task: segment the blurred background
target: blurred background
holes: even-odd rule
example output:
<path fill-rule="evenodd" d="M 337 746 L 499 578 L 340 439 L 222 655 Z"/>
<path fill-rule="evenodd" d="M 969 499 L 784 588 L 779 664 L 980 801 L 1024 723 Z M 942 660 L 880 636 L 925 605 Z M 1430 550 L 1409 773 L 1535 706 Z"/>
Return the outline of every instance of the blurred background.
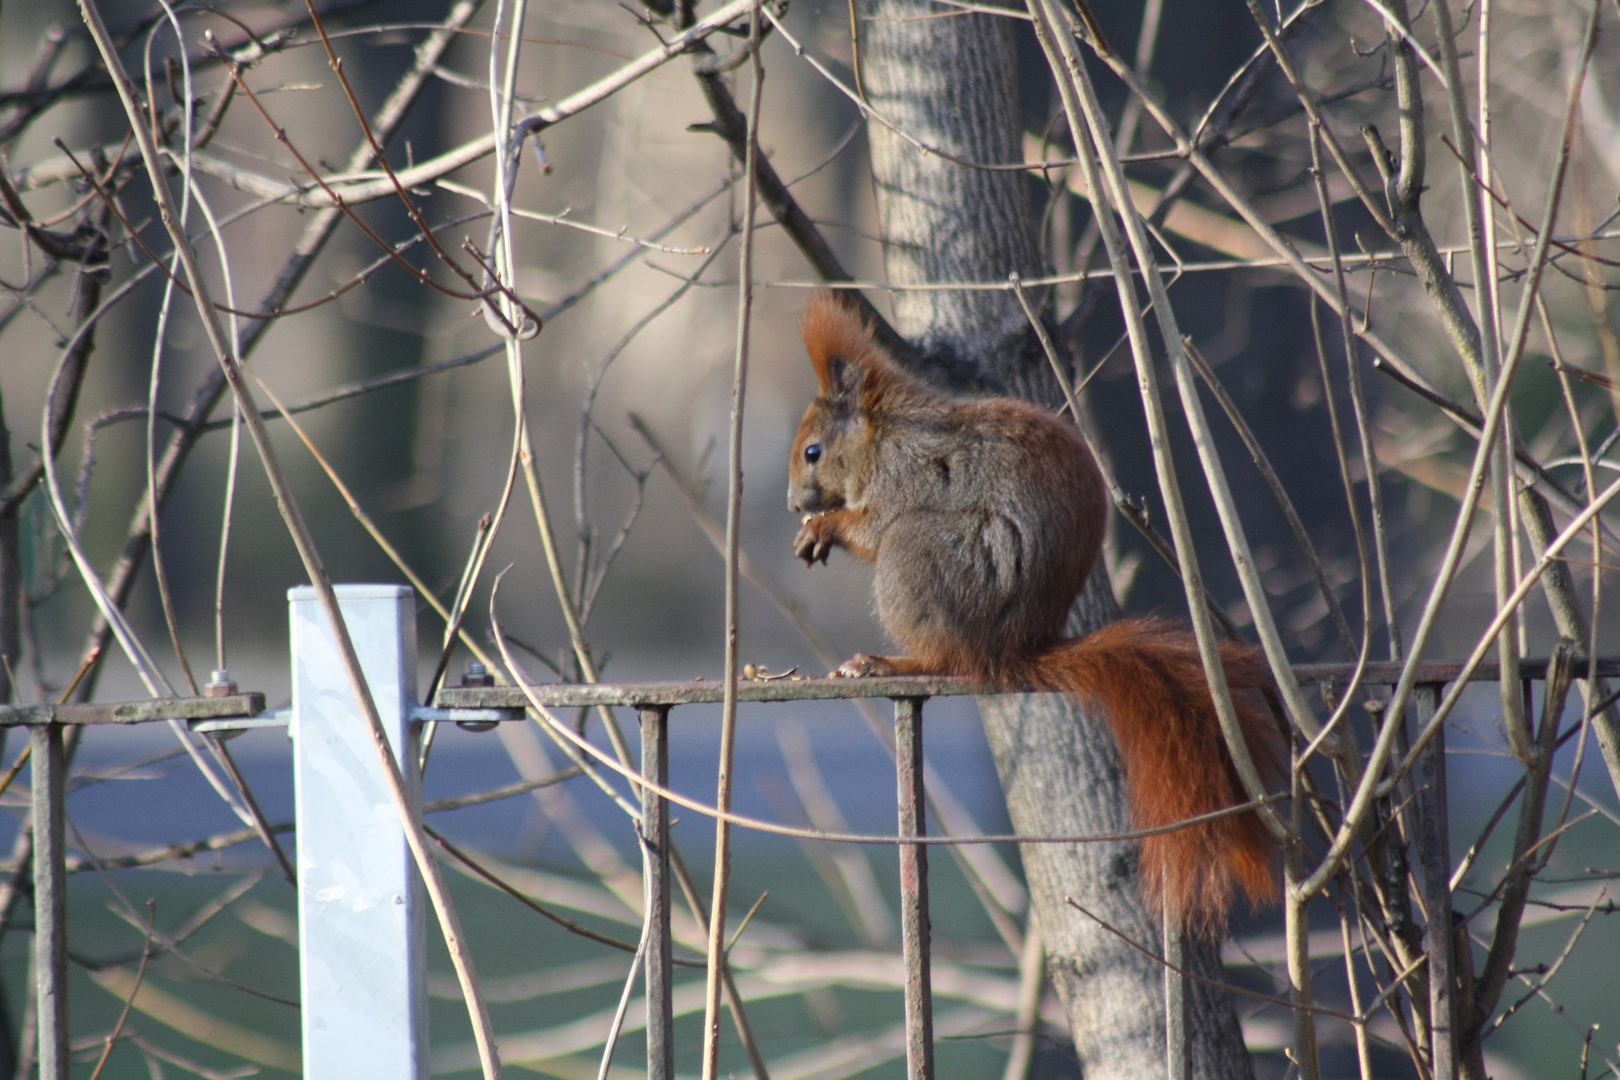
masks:
<path fill-rule="evenodd" d="M 703 524 L 723 520 L 729 396 L 737 317 L 738 173 L 685 60 L 675 60 L 544 133 L 522 155 L 514 198 L 515 289 L 545 324 L 522 348 L 529 430 L 571 592 L 587 599 L 585 632 L 608 682 L 721 677 L 724 565 Z M 91 287 L 105 302 L 56 466 L 59 489 L 90 562 L 111 576 L 160 455 L 216 363 L 194 309 L 153 272 L 109 302 L 153 257 L 127 238 L 132 227 L 167 257 L 143 172 L 125 168 L 113 216 L 63 153 L 104 172 L 126 154 L 127 125 L 69 2 L 0 6 L 0 144 L 10 182 L 35 221 L 104 226 L 112 250 L 89 270 L 34 247 L 15 226 L 0 236 L 0 406 L 14 478 L 38 460 L 49 386 Z M 360 204 L 321 251 L 291 302 L 315 306 L 272 321 L 248 357 L 249 369 L 288 406 L 396 375 L 406 378 L 298 414 L 308 437 L 400 557 L 448 603 L 484 518 L 498 508 L 513 448 L 512 396 L 503 353 L 479 309 L 379 256 L 419 234 L 397 198 Z M 1337 325 L 1325 322 L 1333 379 L 1323 383 L 1306 292 L 1282 269 L 1255 266 L 1254 235 L 1197 183 L 1162 231 L 1181 271 L 1170 291 L 1182 323 L 1247 418 L 1299 511 L 1352 625 L 1360 630 L 1362 565 L 1346 511 L 1327 405 L 1349 411 Z M 221 302 L 256 310 L 315 211 L 267 203 L 264 186 L 308 182 L 271 123 L 309 164 L 337 173 L 364 135 L 301 4 L 261 2 L 179 14 L 201 119 L 231 84 L 202 42 L 206 29 L 235 50 L 258 34 L 264 53 L 244 74 L 264 112 L 238 94 L 198 158 L 188 225 L 229 222 L 199 246 Z M 742 548 L 794 610 L 744 585 L 741 658 L 777 671 L 822 669 L 795 616 L 820 630 L 838 656 L 885 646 L 869 610 L 869 569 L 842 555 L 807 570 L 789 549 L 798 522 L 785 506 L 787 451 L 814 384 L 795 326 L 815 276 L 788 237 L 762 214 L 743 438 Z M 286 589 L 306 581 L 251 446 L 234 443 L 227 397 L 171 485 L 158 534 L 179 641 L 199 682 L 217 666 L 279 707 L 288 697 Z M 774 34 L 766 44 L 761 146 L 874 305 L 889 305 L 863 119 L 849 98 Z M 1384 500 L 1397 622 L 1414 624 L 1448 538 L 1475 444 L 1431 404 L 1359 359 Z M 70 809 L 76 847 L 108 860 L 233 831 L 238 823 L 156 727 L 88 733 L 77 753 Z M 814 772 L 852 830 L 893 830 L 892 768 L 870 728 L 849 704 L 744 710 L 738 810 L 802 822 Z M 1605 39 L 1587 75 L 1559 229 L 1610 261 L 1567 262 L 1543 287 L 1565 365 L 1620 377 L 1613 313 L 1620 62 Z M 158 898 L 157 922 L 173 929 L 273 862 L 253 841 L 140 870 L 76 874 L 72 892 L 75 1034 L 105 1031 L 120 1006 L 104 966 L 141 947 L 113 897 Z M 1539 217 L 1585 11 L 1523 0 L 1494 9 L 1495 169 L 1522 215 Z M 435 826 L 546 889 L 571 880 L 608 911 L 612 867 L 636 858 L 629 823 L 586 782 L 440 814 Z M 457 880 L 482 968 L 510 992 L 495 1014 L 501 1031 L 544 1029 L 612 1003 L 623 968 L 478 884 Z M 14 702 L 57 701 L 79 673 L 96 613 L 39 486 L 11 507 L 20 577 Z M 1597 1075 L 1614 1060 L 1616 926 L 1598 915 L 1544 1000 L 1525 1005 L 1491 1043 L 1495 1076 Z M 1092 419 L 1123 489 L 1162 525 L 1137 389 L 1113 295 L 1070 281 L 1050 289 L 1048 314 L 1064 330 Z M 893 929 L 867 925 L 818 852 L 742 832 L 738 915 L 762 892 L 757 950 L 893 948 Z M 467 607 L 469 631 L 489 643 L 492 607 L 531 679 L 579 676 L 521 481 Z M 1326 249 L 1303 120 L 1288 82 L 1272 69 L 1234 126 L 1220 165 L 1275 226 L 1311 252 Z M 527 110 L 555 104 L 659 43 L 641 8 L 582 0 L 530 3 L 516 87 Z M 1376 255 L 1350 275 L 1351 293 L 1421 375 L 1457 402 L 1472 395 L 1423 291 L 1351 193 L 1329 184 L 1339 236 Z M 1342 132 L 1397 126 L 1378 14 L 1368 3 L 1331 0 L 1313 12 L 1290 46 Z M 1351 660 L 1266 484 L 1227 423 L 1217 422 L 1232 483 L 1295 662 Z M 1263 41 L 1240 7 L 1165 2 L 1149 82 L 1189 128 Z M 1575 492 L 1584 490 L 1577 431 L 1594 447 L 1617 429 L 1612 393 L 1587 381 L 1561 387 L 1540 325 L 1511 397 L 1520 442 Z M 489 131 L 490 5 L 451 44 L 387 153 L 395 169 L 428 160 Z M 374 116 L 446 3 L 331 3 L 326 24 L 361 109 Z M 195 935 L 205 966 L 295 995 L 290 888 L 272 872 Z M 405 581 L 293 430 L 273 419 L 271 436 L 335 582 Z M 561 770 L 564 756 L 531 729 L 441 734 L 424 781 L 429 801 Z M 1452 849 L 1463 851 L 1521 772 L 1504 754 L 1494 687 L 1484 687 L 1454 721 Z M 875 1027 L 868 998 L 899 1019 L 894 992 L 849 981 L 763 997 L 761 1025 L 780 1055 L 804 1054 Z M 928 757 L 982 831 L 1009 828 L 972 702 L 930 705 Z M 153 1067 L 231 1076 L 242 1047 L 148 1014 L 102 1075 L 154 1076 Z M 1613 867 L 1616 792 L 1591 754 L 1578 783 L 1596 815 L 1563 838 L 1549 873 L 1568 872 L 1577 918 Z M 477 273 L 462 244 L 488 245 L 488 157 L 410 193 L 448 253 Z M 1008 961 L 954 862 L 935 860 L 943 961 L 1006 983 Z M 1056 169 L 1027 175 L 1053 272 L 1100 267 L 1087 203 Z M 157 968 L 169 993 L 296 1048 L 297 1011 L 210 985 L 193 967 L 169 959 Z M 1180 582 L 1133 530 L 1116 520 L 1106 558 L 1125 610 L 1180 612 Z M 1489 528 L 1477 528 L 1431 657 L 1465 657 L 1493 610 Z M 111 2 L 102 9 L 171 114 L 181 46 L 148 4 Z M 1073 156 L 1048 69 L 1022 24 L 1019 83 L 1029 159 Z M 1187 441 L 1176 444 L 1211 591 L 1240 628 L 1251 624 Z M 850 7 L 841 0 L 796 0 L 784 25 L 847 86 L 851 76 Z M 232 745 L 271 822 L 292 816 L 286 736 L 256 731 Z M 710 799 L 719 711 L 686 708 L 675 722 L 674 785 Z M 183 680 L 149 559 L 127 593 L 130 622 L 177 685 Z M 26 1027 L 26 902 L 0 946 L 11 1063 Z M 1452 157 L 1431 142 L 1429 224 L 1443 245 L 1465 241 Z M 435 1042 L 449 1071 L 470 1069 L 465 1015 L 451 980 L 435 992 Z M 941 1050 L 942 1074 L 994 1076 L 1007 1044 L 982 1030 Z M 1115 81 L 1100 79 L 1106 105 L 1141 156 L 1170 146 Z M 1244 1020 L 1265 1076 L 1285 1075 L 1286 1016 L 1258 1010 Z M 146 696 L 127 661 L 110 647 L 80 692 L 108 701 Z M 1142 31 L 1140 5 L 1107 0 L 1092 7 L 1112 42 L 1129 53 Z M 1525 932 L 1524 954 L 1550 963 L 1573 926 L 1554 918 Z M 1545 656 L 1555 636 L 1545 603 L 1527 606 L 1527 655 Z M 676 830 L 699 873 L 711 844 L 707 822 L 686 813 Z M 901 1066 L 877 1051 L 846 1073 L 814 1061 L 798 1075 L 901 1075 Z M 419 242 L 401 256 L 445 289 L 466 287 Z M 1070 1076 L 1061 1026 L 1040 1047 L 1036 1075 Z M 530 1066 L 559 1077 L 595 1070 L 581 1046 Z M 422 681 L 434 667 L 443 624 L 424 604 Z M 1161 192 L 1180 162 L 1135 162 L 1131 178 Z M 1594 551 L 1577 544 L 1570 565 L 1581 594 L 1593 596 Z M 892 861 L 878 848 L 868 860 L 876 894 L 894 897 Z M 28 802 L 16 788 L 4 795 L 2 852 Z M 1620 648 L 1611 603 L 1597 608 L 1600 653 Z M 1257 952 L 1277 929 L 1264 916 L 1237 931 Z M 1327 1050 L 1340 1075 L 1356 1067 L 1342 1032 Z M 521 981 L 566 961 L 574 983 Z M 1404 1051 L 1385 1049 L 1379 1067 L 1411 1076 Z M 1581 1033 L 1605 1021 L 1584 1071 Z M 1268 983 L 1234 951 L 1235 978 Z M 156 419 L 150 443 L 144 409 L 155 382 Z M 999 851 L 1016 885 L 1017 852 Z"/>

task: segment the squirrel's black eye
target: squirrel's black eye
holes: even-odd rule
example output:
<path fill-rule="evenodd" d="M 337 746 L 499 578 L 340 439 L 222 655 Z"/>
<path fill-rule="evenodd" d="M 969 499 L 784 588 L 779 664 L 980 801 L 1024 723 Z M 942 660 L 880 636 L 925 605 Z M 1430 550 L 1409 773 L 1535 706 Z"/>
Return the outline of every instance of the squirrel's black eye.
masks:
<path fill-rule="evenodd" d="M 803 451 L 806 462 L 813 465 L 817 463 L 822 455 L 822 445 L 818 443 L 807 444 Z"/>

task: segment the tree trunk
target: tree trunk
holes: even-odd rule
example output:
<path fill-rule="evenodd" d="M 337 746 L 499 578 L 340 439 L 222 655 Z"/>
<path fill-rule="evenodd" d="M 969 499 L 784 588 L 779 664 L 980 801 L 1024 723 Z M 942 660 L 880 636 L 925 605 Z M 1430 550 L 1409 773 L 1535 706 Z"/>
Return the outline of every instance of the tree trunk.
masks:
<path fill-rule="evenodd" d="M 1165 1013 L 1161 968 L 1065 901 L 1072 898 L 1124 934 L 1157 950 L 1161 931 L 1137 889 L 1137 845 L 1113 843 L 1085 845 L 1023 844 L 1022 859 L 1048 954 L 1048 972 L 1069 1016 L 1083 1075 L 1089 1080 L 1164 1076 Z M 917 0 L 865 0 L 860 45 L 864 87 L 872 107 L 910 136 L 961 159 L 991 164 L 1022 160 L 1013 20 L 977 14 L 939 18 L 937 8 Z M 1042 271 L 1028 180 L 1020 173 L 969 168 L 921 150 L 876 120 L 868 124 L 888 279 L 898 283 L 1005 280 L 1012 271 L 1031 277 Z M 1059 695 L 984 698 L 979 704 L 1014 828 L 1021 833 L 1083 835 L 1128 831 L 1119 757 L 1106 719 Z M 1014 393 L 1054 407 L 1061 398 L 1016 297 L 1005 291 L 920 291 L 894 293 L 895 327 L 919 346 L 934 381 Z M 1189 989 L 1189 1032 L 1194 1077 L 1245 1080 L 1253 1072 L 1228 994 L 1197 983 Z M 1097 572 L 1071 619 L 1071 632 L 1087 632 L 1119 615 L 1103 573 Z M 1200 974 L 1220 977 L 1218 950 L 1212 942 L 1193 942 L 1189 961 Z"/>

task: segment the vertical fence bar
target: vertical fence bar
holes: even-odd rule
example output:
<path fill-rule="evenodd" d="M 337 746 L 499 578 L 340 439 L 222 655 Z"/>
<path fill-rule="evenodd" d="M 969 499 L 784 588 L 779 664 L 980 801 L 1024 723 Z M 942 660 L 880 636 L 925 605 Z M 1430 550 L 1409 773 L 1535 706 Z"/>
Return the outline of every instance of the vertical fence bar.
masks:
<path fill-rule="evenodd" d="M 380 761 L 338 656 L 333 635 L 312 587 L 290 589 L 303 1066 L 305 1080 L 428 1080 L 425 974 L 425 907 L 422 885 L 386 786 Z M 415 692 L 416 654 L 414 595 L 410 588 L 392 585 L 348 585 L 336 589 L 342 613 L 413 803 L 420 800 L 419 727 L 409 716 Z"/>
<path fill-rule="evenodd" d="M 1191 1075 L 1191 1059 L 1187 1025 L 1187 979 L 1180 973 L 1188 968 L 1185 932 L 1166 902 L 1161 911 L 1163 951 L 1164 955 L 1163 986 L 1166 1015 L 1166 1080 L 1188 1080 Z"/>
<path fill-rule="evenodd" d="M 1458 1073 L 1456 1050 L 1456 1012 L 1452 899 L 1449 884 L 1451 869 L 1445 766 L 1445 740 L 1443 726 L 1419 755 L 1413 771 L 1414 801 L 1417 825 L 1417 854 L 1422 873 L 1423 901 L 1427 916 L 1423 939 L 1428 968 L 1432 1076 L 1437 1080 L 1456 1080 Z M 1417 727 L 1422 728 L 1437 710 L 1442 687 L 1438 684 L 1419 684 L 1413 697 Z"/>
<path fill-rule="evenodd" d="M 64 837 L 64 760 L 62 726 L 46 722 L 30 727 L 34 846 L 35 967 L 37 982 L 38 1077 L 42 1080 L 66 1080 L 69 1073 L 69 1054 L 67 997 L 66 888 Z"/>
<path fill-rule="evenodd" d="M 642 842 L 647 853 L 645 864 L 645 902 L 650 922 L 645 958 L 646 1007 L 648 1080 L 674 1080 L 670 861 L 668 802 L 645 785 L 642 789 Z M 639 711 L 642 746 L 642 776 L 664 788 L 668 783 L 668 706 L 642 706 Z"/>
<path fill-rule="evenodd" d="M 934 1076 L 927 865 L 927 846 L 902 843 L 899 847 L 903 957 L 905 976 L 905 1014 L 908 1080 L 931 1080 Z M 925 835 L 924 771 L 921 698 L 894 698 L 898 797 L 898 832 L 901 837 Z"/>

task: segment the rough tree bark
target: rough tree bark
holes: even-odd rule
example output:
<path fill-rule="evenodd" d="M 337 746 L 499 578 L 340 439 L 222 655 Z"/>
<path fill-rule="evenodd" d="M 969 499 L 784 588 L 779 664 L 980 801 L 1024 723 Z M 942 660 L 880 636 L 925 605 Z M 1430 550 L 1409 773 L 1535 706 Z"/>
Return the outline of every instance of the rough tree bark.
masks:
<path fill-rule="evenodd" d="M 1020 852 L 1049 957 L 1047 971 L 1068 1013 L 1083 1074 L 1090 1080 L 1163 1076 L 1165 1024 L 1160 968 L 1065 902 L 1069 896 L 1139 942 L 1159 942 L 1158 920 L 1142 903 L 1136 880 L 1136 845 L 1031 845 Z M 864 87 L 871 105 L 913 137 L 970 162 L 1010 162 L 1022 159 L 1013 20 L 979 15 L 938 18 L 938 9 L 919 0 L 863 0 L 860 49 Z M 1004 280 L 1014 271 L 1029 276 L 1042 271 L 1028 180 L 1019 173 L 971 169 L 918 149 L 875 121 L 868 124 L 888 279 L 903 283 Z M 1128 830 L 1119 759 L 1106 719 L 1054 694 L 982 699 L 981 710 L 1015 830 L 1028 833 L 1103 834 Z M 1015 297 L 1004 291 L 895 292 L 895 327 L 921 349 L 926 374 L 942 382 L 1017 394 L 1054 407 L 1062 399 Z M 1229 995 L 1195 983 L 1190 991 L 1189 1026 L 1194 1077 L 1225 1080 L 1253 1077 Z M 1087 632 L 1120 614 L 1100 570 L 1071 617 L 1071 632 Z M 1218 951 L 1205 941 L 1189 949 L 1195 970 L 1219 976 Z"/>

